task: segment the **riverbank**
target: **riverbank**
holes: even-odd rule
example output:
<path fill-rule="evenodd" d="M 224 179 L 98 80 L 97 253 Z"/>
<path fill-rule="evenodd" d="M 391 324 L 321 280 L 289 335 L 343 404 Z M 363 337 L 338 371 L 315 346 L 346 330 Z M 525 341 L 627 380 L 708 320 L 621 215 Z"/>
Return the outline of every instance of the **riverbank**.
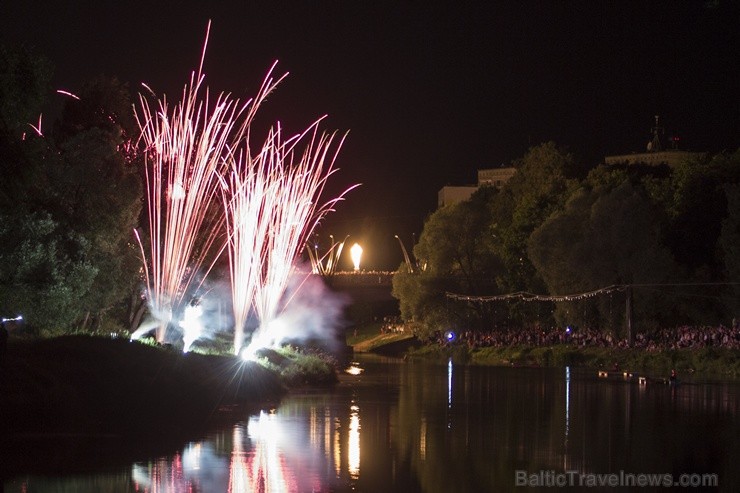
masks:
<path fill-rule="evenodd" d="M 0 436 L 52 437 L 57 436 L 135 436 L 155 433 L 159 436 L 178 436 L 191 433 L 202 427 L 221 412 L 237 405 L 258 408 L 278 401 L 291 387 L 307 384 L 329 384 L 336 381 L 335 369 L 315 362 L 310 358 L 297 359 L 282 355 L 267 362 L 244 361 L 232 356 L 219 356 L 180 352 L 121 339 L 111 339 L 83 336 L 66 336 L 57 338 L 28 341 L 18 340 L 10 344 L 0 378 Z"/>
<path fill-rule="evenodd" d="M 447 362 L 451 357 L 455 363 L 496 366 L 526 366 L 555 367 L 576 366 L 598 370 L 614 368 L 615 364 L 621 369 L 657 375 L 667 375 L 673 368 L 683 375 L 694 375 L 704 378 L 740 378 L 740 350 L 713 346 L 696 349 L 669 349 L 656 350 L 635 348 L 574 346 L 570 344 L 556 344 L 545 346 L 522 345 L 490 346 L 471 349 L 466 344 L 457 342 L 448 344 L 431 343 L 423 344 L 407 333 L 381 333 L 379 324 L 368 324 L 347 335 L 347 340 L 356 352 L 370 352 L 406 358 L 417 358 Z"/>
<path fill-rule="evenodd" d="M 591 368 L 596 370 L 613 368 L 615 364 L 619 368 L 636 372 L 667 375 L 673 368 L 683 375 L 691 374 L 706 377 L 740 377 L 740 350 L 710 347 L 697 349 L 657 350 L 634 349 L 613 347 L 575 347 L 571 345 L 487 347 L 471 349 L 463 345 L 455 345 L 441 346 L 437 344 L 430 344 L 408 351 L 404 356 L 411 358 L 437 359 L 446 361 L 451 357 L 454 362 L 481 365 L 558 367 L 573 366 Z"/>

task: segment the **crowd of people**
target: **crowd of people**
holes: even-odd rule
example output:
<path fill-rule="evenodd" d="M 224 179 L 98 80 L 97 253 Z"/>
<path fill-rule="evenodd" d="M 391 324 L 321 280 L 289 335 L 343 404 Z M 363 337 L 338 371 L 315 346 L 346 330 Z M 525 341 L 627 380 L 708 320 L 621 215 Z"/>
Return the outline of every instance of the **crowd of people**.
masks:
<path fill-rule="evenodd" d="M 464 331 L 457 333 L 450 331 L 438 334 L 437 339 L 440 344 L 448 344 L 452 342 L 464 343 L 472 348 L 519 345 L 530 346 L 547 346 L 559 344 L 568 344 L 581 347 L 629 347 L 628 339 L 613 337 L 609 332 L 583 328 L 553 328 L 529 327 L 515 330 Z M 658 350 L 711 347 L 740 348 L 740 328 L 736 323 L 729 327 L 724 325 L 712 326 L 685 326 L 646 333 L 637 333 L 631 347 L 649 350 Z"/>

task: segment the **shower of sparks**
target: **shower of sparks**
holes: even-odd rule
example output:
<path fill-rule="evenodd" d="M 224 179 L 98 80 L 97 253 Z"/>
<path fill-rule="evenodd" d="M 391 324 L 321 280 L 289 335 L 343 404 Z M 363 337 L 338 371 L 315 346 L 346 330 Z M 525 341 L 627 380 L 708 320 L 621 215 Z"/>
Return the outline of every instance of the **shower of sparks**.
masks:
<path fill-rule="evenodd" d="M 319 255 L 317 243 L 312 249 L 310 244 L 306 244 L 305 248 L 309 257 L 313 274 L 324 276 L 332 276 L 335 272 L 345 243 L 348 236 L 341 242 L 335 242 L 333 235 L 329 235 L 331 240 L 331 245 L 328 251 L 323 255 Z"/>
<path fill-rule="evenodd" d="M 249 104 L 239 107 L 239 101 L 221 93 L 211 105 L 208 90 L 203 87 L 202 60 L 199 70 L 191 75 L 190 83 L 184 87 L 181 102 L 171 109 L 165 96 L 159 100 L 155 111 L 144 96 L 140 96 L 140 110 L 135 112 L 146 150 L 146 182 L 149 228 L 149 262 L 144 261 L 149 304 L 152 314 L 160 323 L 156 331 L 156 339 L 164 343 L 166 329 L 175 311 L 182 305 L 191 284 L 195 279 L 221 229 L 222 217 L 209 214 L 211 205 L 218 197 L 218 172 L 233 136 L 245 131 L 244 127 L 237 127 L 240 115 L 245 114 Z M 143 257 L 147 258 L 143 244 L 139 241 Z"/>
<path fill-rule="evenodd" d="M 179 324 L 183 331 L 183 352 L 187 352 L 191 349 L 192 345 L 197 339 L 201 337 L 203 328 L 201 318 L 203 311 L 201 305 L 188 305 L 184 311 L 183 319 Z"/>
<path fill-rule="evenodd" d="M 285 299 L 286 290 L 296 261 L 307 239 L 324 216 L 343 198 L 343 194 L 320 205 L 319 199 L 329 176 L 335 172 L 334 162 L 343 142 L 343 137 L 335 146 L 336 134 L 319 133 L 320 118 L 303 133 L 284 140 L 280 124 L 271 129 L 259 153 L 251 157 L 244 153 L 232 161 L 232 172 L 229 177 L 225 203 L 230 243 L 229 254 L 232 278 L 232 299 L 235 319 L 234 348 L 238 355 L 243 345 L 244 324 L 251 307 L 261 326 L 252 339 L 251 348 L 276 344 L 277 331 L 270 330 L 271 323 L 290 300 Z"/>
<path fill-rule="evenodd" d="M 42 126 L 42 114 L 40 114 L 39 117 L 38 122 L 36 125 L 29 123 L 28 125 L 35 131 L 38 136 L 42 137 L 44 136 L 41 128 Z"/>
<path fill-rule="evenodd" d="M 68 91 L 60 89 L 59 88 L 56 92 L 63 95 L 70 97 L 77 100 L 80 100 L 80 98 L 76 95 Z"/>
<path fill-rule="evenodd" d="M 210 251 L 214 260 L 226 248 L 229 258 L 234 318 L 234 350 L 238 355 L 243 345 L 245 325 L 251 310 L 262 326 L 267 327 L 289 300 L 284 299 L 293 266 L 305 242 L 321 220 L 348 191 L 320 205 L 319 201 L 328 177 L 335 172 L 334 163 L 344 139 L 333 134 L 319 133 L 320 118 L 301 133 L 284 140 L 279 122 L 271 129 L 261 147 L 252 147 L 250 127 L 259 106 L 287 74 L 275 79 L 272 75 L 275 65 L 269 70 L 256 97 L 244 104 L 222 92 L 211 105 L 208 89 L 203 86 L 202 68 L 205 46 L 200 66 L 184 89 L 181 102 L 171 110 L 165 98 L 160 99 L 155 111 L 144 96 L 140 96 L 140 109 L 136 115 L 146 149 L 146 181 L 149 227 L 149 260 L 144 266 L 150 310 L 159 323 L 156 332 L 157 341 L 164 342 L 167 327 L 192 294 L 197 276 L 205 277 L 213 265 L 205 262 Z M 220 197 L 224 208 L 215 215 L 213 205 Z M 143 258 L 147 258 L 144 245 L 136 231 Z"/>

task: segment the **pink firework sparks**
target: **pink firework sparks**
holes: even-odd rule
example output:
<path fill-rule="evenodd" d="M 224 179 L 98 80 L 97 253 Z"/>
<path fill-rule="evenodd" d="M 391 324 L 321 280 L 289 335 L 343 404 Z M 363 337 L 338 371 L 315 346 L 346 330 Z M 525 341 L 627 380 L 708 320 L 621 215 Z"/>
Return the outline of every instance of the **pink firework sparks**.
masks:
<path fill-rule="evenodd" d="M 249 311 L 252 307 L 261 325 L 260 334 L 256 335 L 261 344 L 270 344 L 273 339 L 266 331 L 270 321 L 274 319 L 285 302 L 283 298 L 295 263 L 307 239 L 323 217 L 342 199 L 345 193 L 320 205 L 319 200 L 328 177 L 335 172 L 334 163 L 344 138 L 335 145 L 336 135 L 319 134 L 318 129 L 321 119 L 315 122 L 303 133 L 283 141 L 280 125 L 272 129 L 258 154 L 250 157 L 245 151 L 232 161 L 225 201 L 230 242 L 229 254 L 232 278 L 232 291 L 235 322 L 234 346 L 237 354 L 243 345 L 243 328 Z"/>
<path fill-rule="evenodd" d="M 70 97 L 77 100 L 80 100 L 80 98 L 76 95 L 68 91 L 60 89 L 59 88 L 56 92 L 63 95 Z"/>
<path fill-rule="evenodd" d="M 213 264 L 202 270 L 208 251 L 228 252 L 235 323 L 234 342 L 236 353 L 242 348 L 246 320 L 252 308 L 264 327 L 275 317 L 285 302 L 283 298 L 293 266 L 305 241 L 321 220 L 348 191 L 320 205 L 319 200 L 329 176 L 335 172 L 334 162 L 344 139 L 318 132 L 320 118 L 300 134 L 284 140 L 279 124 L 271 130 L 259 151 L 252 156 L 250 141 L 250 127 L 260 105 L 286 75 L 273 80 L 274 65 L 268 72 L 256 97 L 243 104 L 222 92 L 211 105 L 208 89 L 203 88 L 202 57 L 200 67 L 183 90 L 182 101 L 171 110 L 163 97 L 154 111 L 144 96 L 140 96 L 140 109 L 136 116 L 147 152 L 146 181 L 149 227 L 149 262 L 143 243 L 139 240 L 144 263 L 150 307 L 154 317 L 158 319 L 157 339 L 162 342 L 174 310 L 182 306 L 189 287 L 201 270 L 207 274 Z M 212 205 L 220 193 L 224 215 L 214 216 Z M 226 239 L 222 245 L 215 245 L 225 227 Z"/>
<path fill-rule="evenodd" d="M 209 214 L 209 207 L 218 197 L 218 173 L 231 142 L 240 140 L 249 125 L 239 124 L 243 115 L 253 115 L 249 102 L 241 106 L 238 101 L 222 92 L 211 105 L 208 89 L 203 88 L 202 59 L 200 69 L 192 74 L 190 83 L 184 87 L 181 102 L 170 110 L 166 98 L 159 99 L 157 111 L 153 110 L 146 98 L 140 95 L 140 110 L 135 112 L 146 150 L 146 181 L 149 227 L 149 267 L 147 267 L 147 290 L 152 315 L 160 321 L 156 334 L 158 341 L 162 342 L 174 308 L 181 306 L 189 286 L 198 274 L 207 254 L 218 237 L 224 219 Z M 144 247 L 140 242 L 143 258 L 147 258 Z"/>

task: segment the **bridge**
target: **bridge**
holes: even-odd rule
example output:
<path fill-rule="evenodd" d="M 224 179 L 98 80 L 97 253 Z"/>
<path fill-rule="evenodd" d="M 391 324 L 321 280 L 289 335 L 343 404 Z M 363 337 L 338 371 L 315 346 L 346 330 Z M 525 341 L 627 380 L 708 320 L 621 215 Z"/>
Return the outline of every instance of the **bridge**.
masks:
<path fill-rule="evenodd" d="M 392 278 L 395 272 L 389 271 L 340 271 L 324 277 L 327 284 L 335 288 L 360 287 L 369 287 L 386 286 L 390 288 L 392 284 Z"/>
<path fill-rule="evenodd" d="M 392 279 L 394 272 L 388 271 L 361 271 L 357 272 L 350 271 L 346 272 L 337 272 L 328 276 L 324 276 L 324 281 L 333 291 L 343 293 L 350 297 L 353 305 L 363 305 L 375 316 L 379 317 L 397 314 L 399 309 L 398 300 L 391 295 L 392 287 Z"/>

